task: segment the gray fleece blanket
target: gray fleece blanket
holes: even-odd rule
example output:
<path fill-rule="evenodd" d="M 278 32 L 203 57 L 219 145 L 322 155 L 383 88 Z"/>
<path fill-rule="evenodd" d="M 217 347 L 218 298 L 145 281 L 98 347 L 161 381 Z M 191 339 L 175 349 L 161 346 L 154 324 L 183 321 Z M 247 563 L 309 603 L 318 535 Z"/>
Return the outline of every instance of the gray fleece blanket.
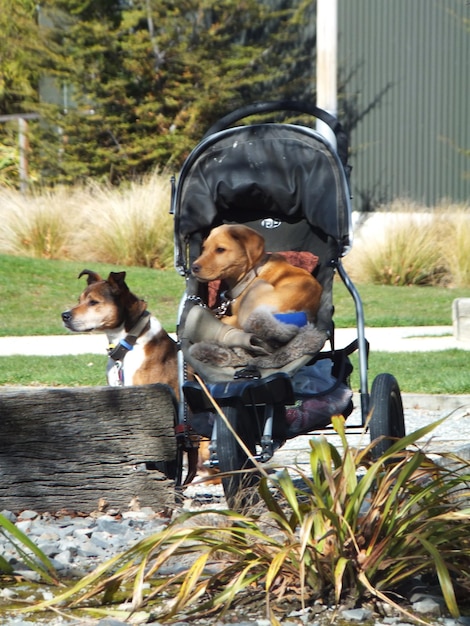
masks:
<path fill-rule="evenodd" d="M 322 348 L 327 338 L 327 334 L 311 324 L 300 327 L 278 321 L 269 311 L 259 310 L 252 314 L 242 330 L 255 336 L 261 343 L 265 349 L 265 354 L 254 353 L 247 349 L 239 347 L 228 347 L 222 344 L 204 341 L 196 343 L 189 348 L 191 357 L 203 363 L 219 367 L 254 367 L 261 369 L 281 368 L 293 361 L 306 355 L 315 356 Z"/>

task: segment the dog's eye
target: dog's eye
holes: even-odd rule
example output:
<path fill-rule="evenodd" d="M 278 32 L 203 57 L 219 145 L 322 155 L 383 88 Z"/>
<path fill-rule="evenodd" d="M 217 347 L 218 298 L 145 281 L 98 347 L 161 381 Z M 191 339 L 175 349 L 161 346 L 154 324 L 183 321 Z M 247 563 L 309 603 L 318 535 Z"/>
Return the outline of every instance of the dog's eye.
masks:
<path fill-rule="evenodd" d="M 226 249 L 222 247 L 217 247 L 215 251 L 218 254 L 225 252 Z"/>
<path fill-rule="evenodd" d="M 99 302 L 95 300 L 90 300 L 89 303 L 90 306 L 95 306 L 99 304 Z"/>

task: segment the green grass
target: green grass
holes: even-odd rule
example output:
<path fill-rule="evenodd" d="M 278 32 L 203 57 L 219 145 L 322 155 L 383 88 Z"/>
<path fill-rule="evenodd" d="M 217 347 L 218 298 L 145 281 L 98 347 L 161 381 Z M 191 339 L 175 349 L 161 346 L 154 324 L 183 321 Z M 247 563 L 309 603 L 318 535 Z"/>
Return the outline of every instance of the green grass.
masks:
<path fill-rule="evenodd" d="M 17 386 L 77 387 L 84 386 L 103 386 L 107 384 L 106 377 L 106 371 L 107 355 L 87 354 L 80 355 L 44 356 L 32 356 L 16 355 L 0 357 L 0 385 Z"/>
<path fill-rule="evenodd" d="M 470 394 L 470 381 L 469 352 L 464 350 L 453 349 L 434 352 L 396 352 L 392 353 L 371 351 L 369 358 L 369 370 L 368 374 L 369 386 L 369 393 L 374 379 L 379 373 L 389 373 L 394 375 L 398 382 L 402 392 L 409 393 L 457 395 L 462 394 Z M 359 391 L 359 369 L 357 352 L 350 356 L 354 369 L 351 379 L 351 388 L 355 391 Z"/>
<path fill-rule="evenodd" d="M 184 290 L 184 279 L 173 270 L 159 270 L 141 267 L 114 266 L 106 264 L 37 259 L 0 255 L 0 336 L 55 335 L 69 333 L 62 325 L 61 313 L 77 302 L 79 295 L 86 285 L 86 277 L 76 280 L 80 272 L 85 268 L 93 270 L 106 278 L 110 271 L 127 271 L 126 280 L 131 291 L 148 302 L 149 310 L 156 315 L 168 330 L 174 330 L 177 317 L 178 304 Z"/>
<path fill-rule="evenodd" d="M 374 378 L 380 373 L 387 372 L 392 374 L 397 378 L 402 392 L 438 394 L 470 394 L 470 375 L 468 365 L 469 353 L 462 350 L 447 350 L 433 353 L 393 353 L 371 352 L 369 363 L 369 392 Z M 0 357 L 0 385 L 41 386 L 64 386 L 68 387 L 105 385 L 106 355 L 84 354 L 72 356 L 12 356 Z M 357 353 L 350 356 L 354 369 L 351 379 L 351 386 L 354 392 L 359 390 L 359 373 Z"/>
<path fill-rule="evenodd" d="M 147 301 L 150 309 L 161 321 L 167 330 L 173 331 L 175 327 L 179 302 L 184 290 L 184 279 L 173 270 L 158 270 L 149 268 L 116 266 L 93 263 L 37 259 L 0 255 L 0 336 L 64 334 L 68 332 L 62 325 L 60 314 L 76 302 L 86 283 L 85 278 L 76 279 L 82 269 L 92 269 L 106 277 L 110 271 L 127 270 L 127 282 L 132 291 Z M 451 309 L 453 299 L 461 297 L 470 297 L 470 288 L 450 289 L 435 287 L 401 287 L 362 284 L 356 285 L 363 301 L 366 325 L 371 326 L 452 325 Z M 334 288 L 335 318 L 337 327 L 354 327 L 356 323 L 353 300 L 342 283 L 337 281 Z"/>
<path fill-rule="evenodd" d="M 158 270 L 140 267 L 130 267 L 28 258 L 0 255 L 0 336 L 55 335 L 69 333 L 62 325 L 60 314 L 76 302 L 79 294 L 85 285 L 85 278 L 77 280 L 78 275 L 83 268 L 93 269 L 106 277 L 110 271 L 126 270 L 128 283 L 132 291 L 147 300 L 150 309 L 170 332 L 175 330 L 179 302 L 184 290 L 184 279 L 173 270 Z M 367 326 L 452 325 L 451 313 L 452 301 L 459 297 L 470 297 L 470 289 L 448 289 L 437 287 L 400 287 L 358 284 L 365 311 L 365 320 Z M 379 372 L 389 372 L 395 375 L 403 392 L 461 394 L 470 392 L 470 377 L 468 365 L 468 352 L 461 350 L 450 350 L 436 353 L 393 353 L 371 352 L 369 376 L 370 385 Z M 0 385 L 91 386 L 105 384 L 105 355 L 78 355 L 80 356 L 41 357 L 14 356 L 0 357 Z M 338 328 L 356 326 L 355 312 L 352 298 L 339 280 L 334 286 L 335 320 Z M 353 355 L 354 372 L 351 383 L 354 390 L 358 390 L 357 355 Z"/>
<path fill-rule="evenodd" d="M 363 303 L 366 326 L 374 327 L 429 326 L 452 325 L 452 303 L 455 298 L 470 298 L 470 288 L 454 288 L 419 286 L 396 286 L 365 284 L 356 284 Z M 356 327 L 355 311 L 352 299 L 342 281 L 336 281 L 334 288 L 335 320 L 337 327 Z"/>

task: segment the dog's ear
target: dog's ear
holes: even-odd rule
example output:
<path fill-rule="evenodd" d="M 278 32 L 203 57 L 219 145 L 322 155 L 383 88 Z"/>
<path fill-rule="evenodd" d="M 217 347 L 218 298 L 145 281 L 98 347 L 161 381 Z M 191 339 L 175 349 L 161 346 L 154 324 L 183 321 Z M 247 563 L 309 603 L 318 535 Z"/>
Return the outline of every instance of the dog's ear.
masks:
<path fill-rule="evenodd" d="M 264 239 L 258 232 L 251 228 L 243 225 L 235 225 L 232 231 L 233 237 L 241 242 L 246 252 L 250 266 L 254 266 L 263 257 L 265 250 L 265 244 Z"/>
<path fill-rule="evenodd" d="M 87 275 L 88 276 L 87 280 L 87 284 L 89 285 L 93 283 L 98 282 L 102 280 L 100 276 L 97 273 L 90 270 L 85 269 L 79 273 L 78 279 L 80 279 L 82 276 Z"/>
<path fill-rule="evenodd" d="M 107 281 L 111 286 L 114 290 L 115 289 L 120 292 L 128 290 L 128 288 L 125 282 L 126 272 L 125 271 L 121 272 L 110 272 Z"/>

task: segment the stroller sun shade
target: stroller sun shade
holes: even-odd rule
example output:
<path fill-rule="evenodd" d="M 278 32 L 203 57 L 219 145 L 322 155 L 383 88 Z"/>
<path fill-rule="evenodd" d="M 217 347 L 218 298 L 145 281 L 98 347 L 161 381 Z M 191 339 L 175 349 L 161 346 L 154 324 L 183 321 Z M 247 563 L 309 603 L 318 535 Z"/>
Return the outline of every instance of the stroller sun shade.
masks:
<path fill-rule="evenodd" d="M 244 222 L 268 217 L 294 223 L 303 219 L 329 236 L 335 239 L 342 255 L 346 253 L 351 243 L 350 206 L 349 188 L 344 169 L 336 153 L 321 135 L 307 127 L 285 124 L 258 124 L 247 126 L 239 126 L 215 133 L 202 141 L 188 157 L 182 169 L 174 200 L 176 245 L 179 250 L 178 258 L 183 260 L 185 243 L 194 233 L 202 232 L 204 236 L 215 226 L 224 222 Z"/>

